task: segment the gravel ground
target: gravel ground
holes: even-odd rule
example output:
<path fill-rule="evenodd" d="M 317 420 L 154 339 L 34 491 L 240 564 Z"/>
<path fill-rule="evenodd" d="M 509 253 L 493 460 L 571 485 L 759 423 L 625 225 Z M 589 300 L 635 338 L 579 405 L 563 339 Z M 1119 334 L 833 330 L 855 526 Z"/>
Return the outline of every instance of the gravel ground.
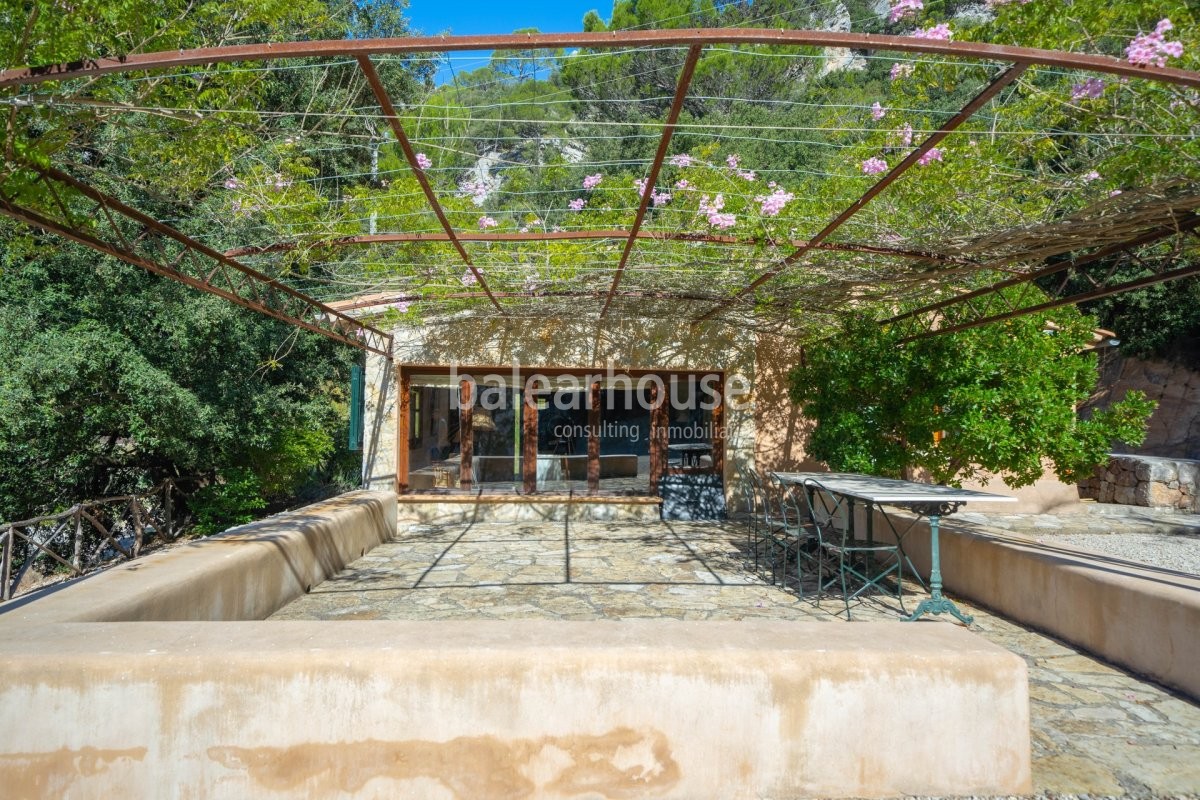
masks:
<path fill-rule="evenodd" d="M 1039 537 L 1045 542 L 1104 553 L 1156 567 L 1200 576 L 1200 537 L 1151 533 L 1118 533 L 1100 534 L 1061 534 Z"/>
<path fill-rule="evenodd" d="M 1043 543 L 1092 551 L 1159 568 L 1200 576 L 1200 515 L 1109 504 L 1082 504 L 1071 513 L 1055 514 L 999 514 L 961 513 L 950 519 L 952 524 L 959 523 L 968 529 L 981 528 L 1027 536 Z"/>

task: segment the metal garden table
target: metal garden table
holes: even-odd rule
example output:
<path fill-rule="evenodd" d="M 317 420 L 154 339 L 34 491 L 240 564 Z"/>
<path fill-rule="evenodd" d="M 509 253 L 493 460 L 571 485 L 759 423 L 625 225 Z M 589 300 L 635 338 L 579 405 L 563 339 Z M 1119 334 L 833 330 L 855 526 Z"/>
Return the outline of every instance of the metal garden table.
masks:
<path fill-rule="evenodd" d="M 937 485 L 851 473 L 775 472 L 774 477 L 786 486 L 802 487 L 806 480 L 814 480 L 827 490 L 848 499 L 849 525 L 854 525 L 854 501 L 865 503 L 866 540 L 873 542 L 874 507 L 887 505 L 902 508 L 927 518 L 930 526 L 930 597 L 922 601 L 908 620 L 915 620 L 925 614 L 949 613 L 966 624 L 971 624 L 973 618 L 964 614 L 942 592 L 942 577 L 940 563 L 939 522 L 942 517 L 952 514 L 963 504 L 970 502 L 1016 502 L 1014 497 Z M 904 534 L 897 534 L 898 542 Z"/>
<path fill-rule="evenodd" d="M 713 448 L 711 444 L 705 444 L 695 443 L 693 444 L 672 444 L 668 445 L 668 452 L 678 452 L 681 456 L 681 466 L 699 466 L 703 455 L 712 454 Z"/>

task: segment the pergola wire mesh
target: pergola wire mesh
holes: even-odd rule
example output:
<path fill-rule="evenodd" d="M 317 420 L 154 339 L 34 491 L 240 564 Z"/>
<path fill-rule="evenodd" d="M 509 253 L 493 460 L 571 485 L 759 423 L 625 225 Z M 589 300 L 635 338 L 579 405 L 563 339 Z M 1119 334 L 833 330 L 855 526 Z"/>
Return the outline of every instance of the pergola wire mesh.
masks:
<path fill-rule="evenodd" d="M 1047 272 L 1047 263 L 1146 246 L 1145 260 L 1164 259 L 1162 272 L 1196 260 L 1196 240 L 1172 238 L 1194 228 L 1200 199 L 1200 74 L 1171 68 L 1137 67 L 1113 58 L 971 43 L 835 32 L 713 29 L 584 34 L 285 43 L 130 56 L 126 59 L 5 72 L 0 77 L 10 107 L 63 142 L 95 122 L 137 118 L 139 126 L 108 125 L 106 146 L 130 159 L 124 198 L 139 196 L 138 172 L 171 164 L 173 150 L 194 141 L 216 142 L 208 173 L 189 189 L 186 237 L 170 234 L 184 216 L 159 218 L 149 237 L 130 230 L 112 177 L 85 157 L 9 172 L 0 191 L 0 211 L 135 263 L 367 349 L 388 350 L 384 323 L 468 314 L 513 318 L 676 318 L 811 335 L 823 331 L 833 313 L 853 307 L 929 320 L 964 293 Z M 418 97 L 395 76 L 423 59 L 462 69 L 470 49 L 495 49 L 510 71 L 489 82 L 426 87 Z M 1142 116 L 1107 113 L 1103 101 L 1066 89 L 1115 76 L 1148 105 Z M 854 71 L 889 65 L 889 76 L 869 84 L 877 103 L 863 104 L 863 91 L 813 90 L 832 62 Z M 253 76 L 290 73 L 289 95 L 262 98 Z M 375 104 L 331 105 L 347 85 L 371 89 Z M 370 170 L 317 172 L 310 163 L 359 163 L 370 153 Z M 143 104 L 111 99 L 116 84 L 142 90 Z M 1108 179 L 1126 153 L 1137 156 L 1137 170 Z M 240 86 L 241 96 L 193 88 Z M 730 76 L 758 75 L 746 86 Z M 159 209 L 167 198 L 144 196 Z M 504 87 L 502 103 L 488 93 Z"/>

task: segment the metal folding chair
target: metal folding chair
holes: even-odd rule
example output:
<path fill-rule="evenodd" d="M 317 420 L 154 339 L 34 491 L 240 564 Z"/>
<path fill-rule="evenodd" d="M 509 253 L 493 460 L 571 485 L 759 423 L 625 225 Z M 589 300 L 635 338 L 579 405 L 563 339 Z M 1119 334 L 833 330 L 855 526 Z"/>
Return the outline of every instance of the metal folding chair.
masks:
<path fill-rule="evenodd" d="M 779 517 L 782 528 L 781 532 L 788 540 L 788 547 L 794 555 L 798 590 L 800 597 L 804 597 L 804 579 L 806 571 L 815 572 L 817 579 L 816 589 L 818 596 L 826 587 L 823 576 L 826 557 L 822 548 L 818 529 L 813 523 L 810 515 L 804 512 L 796 496 L 797 492 L 782 484 L 783 491 L 779 494 Z"/>
<path fill-rule="evenodd" d="M 747 511 L 747 548 L 753 551 L 756 572 L 758 568 L 759 559 L 761 503 L 758 494 L 756 483 L 751 471 L 739 462 L 736 466 L 739 478 L 739 494 Z"/>
<path fill-rule="evenodd" d="M 902 573 L 903 555 L 897 543 L 866 542 L 854 539 L 852 510 L 846 498 L 832 492 L 815 479 L 806 479 L 802 486 L 807 508 L 821 548 L 837 566 L 836 576 L 827 584 L 822 575 L 823 565 L 818 567 L 818 584 L 823 589 L 836 581 L 840 584 L 847 620 L 851 619 L 850 603 L 872 588 L 891 594 L 882 582 L 894 573 L 896 586 L 895 594 L 902 612 L 907 613 L 904 608 L 902 592 Z M 859 585 L 853 592 L 850 586 L 855 583 Z M 881 568 L 874 570 L 870 564 Z"/>
<path fill-rule="evenodd" d="M 787 494 L 787 487 L 771 473 L 765 482 L 755 474 L 764 509 L 762 533 L 764 542 L 769 546 L 769 556 L 772 572 L 772 583 L 776 582 L 778 575 L 782 574 L 784 583 L 786 583 L 788 559 L 793 555 L 800 538 L 798 534 L 799 519 L 794 516 L 790 520 L 784 505 L 784 499 Z"/>

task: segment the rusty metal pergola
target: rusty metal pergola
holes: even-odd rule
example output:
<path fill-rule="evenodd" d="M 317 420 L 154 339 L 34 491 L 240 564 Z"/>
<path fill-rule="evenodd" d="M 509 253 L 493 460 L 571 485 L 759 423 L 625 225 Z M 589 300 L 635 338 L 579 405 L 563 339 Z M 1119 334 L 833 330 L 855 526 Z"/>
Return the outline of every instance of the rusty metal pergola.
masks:
<path fill-rule="evenodd" d="M 1022 253 L 982 260 L 966 254 L 829 239 L 841 227 L 1032 67 L 1051 67 L 1146 79 L 1190 89 L 1200 88 L 1200 73 L 1166 67 L 1136 66 L 1111 57 L 980 43 L 828 31 L 744 29 L 700 29 L 568 34 L 534 34 L 270 43 L 140 54 L 86 62 L 11 69 L 0 73 L 0 89 L 25 88 L 45 82 L 216 64 L 341 57 L 353 58 L 375 97 L 407 163 L 442 231 L 376 233 L 234 248 L 221 253 L 57 168 L 28 165 L 55 200 L 51 208 L 31 209 L 0 190 L 0 213 L 148 270 L 296 326 L 367 351 L 390 356 L 391 336 L 344 312 L 390 303 L 486 300 L 494 313 L 507 314 L 503 298 L 575 298 L 596 300 L 603 320 L 616 298 L 653 299 L 701 305 L 690 318 L 694 324 L 716 319 L 733 309 L 752 306 L 757 291 L 815 253 L 849 253 L 898 259 L 921 265 L 994 271 L 1024 260 Z M 731 293 L 622 288 L 622 281 L 637 243 L 675 241 L 736 248 L 761 245 L 761 240 L 709 233 L 644 230 L 652 192 L 664 164 L 704 47 L 722 45 L 807 46 L 935 55 L 1000 63 L 1001 71 L 978 93 L 812 237 L 771 243 L 794 249 Z M 600 51 L 633 47 L 679 47 L 687 50 L 633 219 L 628 228 L 510 233 L 470 232 L 453 227 L 371 57 L 479 50 L 520 50 L 575 48 Z M 1198 202 L 1165 208 L 1150 226 L 1125 239 L 1031 269 L 985 287 L 940 300 L 881 322 L 901 326 L 906 341 L 956 331 L 1069 303 L 1081 302 L 1155 283 L 1200 274 L 1200 263 L 1173 269 L 1152 269 L 1149 277 L 1113 286 L 1110 259 L 1176 235 L 1196 234 Z M 343 303 L 341 311 L 237 260 L 244 257 L 292 251 L 300 247 L 347 248 L 418 242 L 449 243 L 479 289 L 428 296 L 399 292 L 368 301 Z M 507 243 L 611 240 L 622 245 L 608 288 L 518 292 L 493 290 L 463 243 Z M 1085 277 L 1095 288 L 1080 294 L 1027 304 L 1034 282 L 1059 274 Z M 85 197 L 94 207 L 81 217 L 61 196 Z M 117 221 L 141 230 L 132 239 Z M 948 308 L 954 311 L 954 324 L 944 324 Z"/>

